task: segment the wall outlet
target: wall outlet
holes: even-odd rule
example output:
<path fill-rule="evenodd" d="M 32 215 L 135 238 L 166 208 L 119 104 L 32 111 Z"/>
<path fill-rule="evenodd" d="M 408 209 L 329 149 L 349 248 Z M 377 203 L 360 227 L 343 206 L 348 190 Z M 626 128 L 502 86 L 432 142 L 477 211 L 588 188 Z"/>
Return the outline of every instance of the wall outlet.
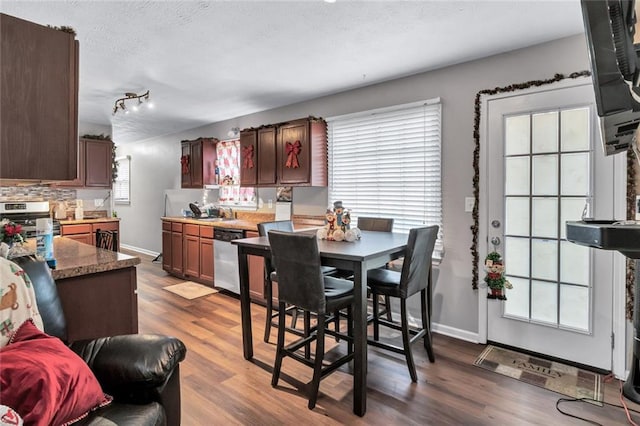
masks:
<path fill-rule="evenodd" d="M 94 199 L 94 204 L 96 208 L 98 207 L 102 207 L 103 205 L 103 199 Z"/>
<path fill-rule="evenodd" d="M 465 212 L 472 212 L 475 204 L 475 198 L 473 197 L 465 197 L 464 203 Z"/>

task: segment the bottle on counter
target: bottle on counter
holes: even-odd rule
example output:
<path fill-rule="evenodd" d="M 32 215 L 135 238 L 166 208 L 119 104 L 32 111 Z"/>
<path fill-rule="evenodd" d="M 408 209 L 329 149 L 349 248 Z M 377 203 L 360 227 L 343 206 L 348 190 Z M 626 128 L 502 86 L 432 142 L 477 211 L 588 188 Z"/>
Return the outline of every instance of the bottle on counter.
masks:
<path fill-rule="evenodd" d="M 36 221 L 36 254 L 42 257 L 47 261 L 52 260 L 53 258 L 53 223 L 51 218 L 38 218 Z"/>
<path fill-rule="evenodd" d="M 83 218 L 83 200 L 79 199 L 77 201 L 76 199 L 75 218 L 77 220 L 82 220 Z"/>

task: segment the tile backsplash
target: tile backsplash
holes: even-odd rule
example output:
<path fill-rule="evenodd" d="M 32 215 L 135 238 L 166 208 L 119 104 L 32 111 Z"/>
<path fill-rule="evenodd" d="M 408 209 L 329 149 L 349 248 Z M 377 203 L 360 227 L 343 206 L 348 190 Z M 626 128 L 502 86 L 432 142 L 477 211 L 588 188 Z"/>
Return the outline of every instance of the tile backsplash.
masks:
<path fill-rule="evenodd" d="M 77 198 L 77 190 L 68 188 L 54 188 L 46 186 L 41 186 L 36 185 L 32 186 L 4 186 L 0 187 L 0 201 L 6 202 L 7 201 L 71 201 L 75 202 Z"/>

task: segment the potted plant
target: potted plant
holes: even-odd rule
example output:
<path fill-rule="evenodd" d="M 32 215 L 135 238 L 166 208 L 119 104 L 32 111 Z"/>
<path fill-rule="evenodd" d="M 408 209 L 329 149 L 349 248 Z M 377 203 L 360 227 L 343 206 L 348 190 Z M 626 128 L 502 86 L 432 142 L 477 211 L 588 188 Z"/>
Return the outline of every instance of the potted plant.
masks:
<path fill-rule="evenodd" d="M 513 288 L 510 282 L 505 277 L 505 267 L 501 256 L 498 252 L 494 251 L 487 255 L 485 262 L 485 269 L 487 273 L 484 279 L 490 291 L 489 292 L 486 298 L 493 299 L 507 300 L 503 290 Z"/>

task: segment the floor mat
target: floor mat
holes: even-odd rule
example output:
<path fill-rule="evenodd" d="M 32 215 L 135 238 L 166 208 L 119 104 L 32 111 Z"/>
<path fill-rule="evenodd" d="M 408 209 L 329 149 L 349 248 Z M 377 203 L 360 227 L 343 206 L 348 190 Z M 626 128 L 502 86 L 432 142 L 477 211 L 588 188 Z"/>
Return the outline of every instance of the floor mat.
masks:
<path fill-rule="evenodd" d="M 213 294 L 218 292 L 218 290 L 190 281 L 187 281 L 169 286 L 162 288 L 187 299 L 194 299 L 208 295 Z"/>
<path fill-rule="evenodd" d="M 475 360 L 474 365 L 530 384 L 545 388 L 573 398 L 588 398 L 603 402 L 603 395 L 604 389 L 601 375 L 593 372 L 564 364 L 547 360 L 495 346 L 489 345 Z"/>

